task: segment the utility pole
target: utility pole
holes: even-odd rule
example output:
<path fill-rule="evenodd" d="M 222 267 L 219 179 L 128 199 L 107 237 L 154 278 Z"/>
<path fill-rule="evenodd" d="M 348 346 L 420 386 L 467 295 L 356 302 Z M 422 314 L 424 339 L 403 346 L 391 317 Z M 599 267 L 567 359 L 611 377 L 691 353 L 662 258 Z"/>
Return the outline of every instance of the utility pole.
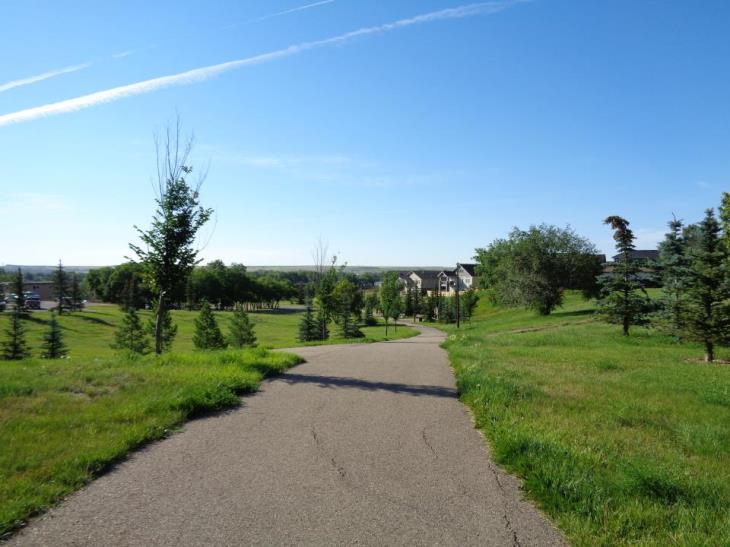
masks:
<path fill-rule="evenodd" d="M 460 290 L 459 283 L 460 280 L 459 275 L 459 266 L 457 262 L 457 266 L 455 270 L 456 278 L 455 286 L 456 294 L 456 324 L 457 328 L 460 328 L 460 299 L 459 288 Z"/>

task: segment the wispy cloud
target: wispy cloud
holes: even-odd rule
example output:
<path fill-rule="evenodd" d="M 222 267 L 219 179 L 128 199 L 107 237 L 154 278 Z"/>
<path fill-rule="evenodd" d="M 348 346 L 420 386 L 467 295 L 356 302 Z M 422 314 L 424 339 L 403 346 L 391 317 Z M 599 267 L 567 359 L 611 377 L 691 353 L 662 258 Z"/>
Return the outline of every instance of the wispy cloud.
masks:
<path fill-rule="evenodd" d="M 247 22 L 257 22 L 293 13 L 306 10 L 313 8 L 322 6 L 328 4 L 334 3 L 337 0 L 320 0 L 322 1 L 315 2 L 285 10 L 270 14 L 266 15 L 253 19 Z M 238 26 L 236 25 L 230 25 L 233 26 Z"/>
<path fill-rule="evenodd" d="M 486 2 L 461 6 L 428 13 L 376 26 L 367 27 L 329 38 L 292 45 L 286 48 L 255 56 L 204 67 L 166 76 L 150 79 L 36 107 L 0 115 L 0 126 L 8 125 L 75 111 L 137 95 L 145 94 L 168 87 L 186 85 L 204 81 L 229 71 L 289 57 L 312 49 L 339 44 L 356 38 L 388 32 L 407 27 L 441 20 L 463 18 L 483 14 L 494 14 L 527 0 L 513 0 L 502 2 Z"/>
<path fill-rule="evenodd" d="M 11 89 L 39 82 L 61 75 L 80 71 L 91 66 L 92 62 L 86 62 L 88 63 L 79 64 L 45 72 L 37 75 L 15 80 L 0 84 L 0 93 L 7 91 Z"/>

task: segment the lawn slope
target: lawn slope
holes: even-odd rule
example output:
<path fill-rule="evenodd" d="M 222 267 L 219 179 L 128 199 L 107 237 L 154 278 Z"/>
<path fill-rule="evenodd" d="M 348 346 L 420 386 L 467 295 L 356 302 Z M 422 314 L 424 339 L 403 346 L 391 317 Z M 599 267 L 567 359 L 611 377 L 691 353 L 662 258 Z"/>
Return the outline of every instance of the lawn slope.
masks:
<path fill-rule="evenodd" d="M 698 363 L 703 350 L 695 344 L 679 345 L 653 330 L 633 329 L 630 338 L 622 337 L 619 327 L 594 320 L 592 305 L 571 294 L 564 308 L 545 318 L 528 311 L 493 307 L 483 299 L 472 322 L 460 328 L 446 327 L 450 335 L 445 345 L 456 374 L 461 399 L 472 409 L 478 426 L 489 439 L 495 460 L 524 479 L 525 488 L 576 545 L 644 544 L 649 545 L 730 545 L 730 366 Z"/>

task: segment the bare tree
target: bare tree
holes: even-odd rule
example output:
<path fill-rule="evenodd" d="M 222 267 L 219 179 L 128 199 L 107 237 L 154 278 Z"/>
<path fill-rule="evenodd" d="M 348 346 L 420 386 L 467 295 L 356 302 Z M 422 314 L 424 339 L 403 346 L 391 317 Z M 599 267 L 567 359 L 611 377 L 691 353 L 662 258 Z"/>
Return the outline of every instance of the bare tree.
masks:
<path fill-rule="evenodd" d="M 329 248 L 328 244 L 320 235 L 311 253 L 315 270 L 315 282 L 317 289 L 319 286 L 328 264 L 329 260 L 328 254 Z"/>

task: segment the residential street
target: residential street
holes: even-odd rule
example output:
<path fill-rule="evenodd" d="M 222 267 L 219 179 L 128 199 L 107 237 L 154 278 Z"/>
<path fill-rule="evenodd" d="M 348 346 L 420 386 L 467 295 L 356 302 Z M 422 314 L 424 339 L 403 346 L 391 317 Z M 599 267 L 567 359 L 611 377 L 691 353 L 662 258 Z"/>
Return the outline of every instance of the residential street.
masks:
<path fill-rule="evenodd" d="M 181 433 L 147 447 L 30 525 L 11 540 L 11 545 L 173 545 L 331 545 L 354 544 L 385 545 L 563 545 L 561 537 L 532 505 L 522 500 L 517 481 L 491 465 L 484 440 L 474 428 L 466 408 L 458 401 L 446 354 L 439 346 L 444 334 L 421 326 L 421 336 L 395 342 L 360 345 L 307 347 L 290 350 L 305 357 L 308 362 L 265 384 L 237 410 L 187 423 Z"/>

